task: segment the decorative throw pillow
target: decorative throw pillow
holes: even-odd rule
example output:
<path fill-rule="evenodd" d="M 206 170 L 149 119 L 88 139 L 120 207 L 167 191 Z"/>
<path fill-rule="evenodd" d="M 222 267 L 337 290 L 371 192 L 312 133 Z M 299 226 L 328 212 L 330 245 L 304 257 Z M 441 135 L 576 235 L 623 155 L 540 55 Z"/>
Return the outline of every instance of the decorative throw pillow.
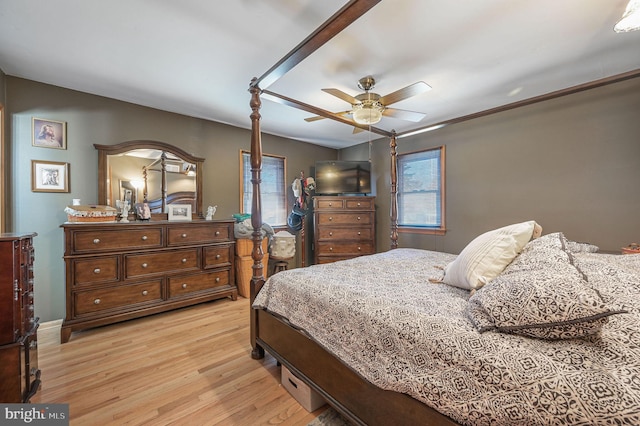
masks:
<path fill-rule="evenodd" d="M 522 252 L 502 273 L 489 284 L 476 292 L 469 300 L 466 313 L 480 332 L 492 330 L 545 339 L 562 339 L 577 338 L 598 333 L 611 315 L 625 312 L 613 310 L 605 304 L 597 291 L 589 287 L 586 276 L 574 265 L 573 257 L 566 247 L 566 241 L 562 233 L 554 233 L 542 237 L 529 243 Z"/>
<path fill-rule="evenodd" d="M 500 274 L 509 263 L 514 259 L 536 232 L 539 236 L 542 228 L 533 220 L 508 226 L 487 232 L 477 237 L 466 246 L 454 261 L 446 265 L 443 283 L 466 289 L 478 289 Z"/>

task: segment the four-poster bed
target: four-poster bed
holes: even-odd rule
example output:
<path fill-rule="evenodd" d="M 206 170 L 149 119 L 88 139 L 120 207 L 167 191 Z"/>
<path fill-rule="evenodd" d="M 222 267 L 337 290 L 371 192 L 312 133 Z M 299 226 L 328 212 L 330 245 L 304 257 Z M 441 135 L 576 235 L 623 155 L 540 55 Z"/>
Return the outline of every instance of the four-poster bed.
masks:
<path fill-rule="evenodd" d="M 267 351 L 354 424 L 430 424 L 434 425 L 481 424 L 592 424 L 595 419 L 603 424 L 635 424 L 640 422 L 640 381 L 640 348 L 635 340 L 640 324 L 640 294 L 636 285 L 640 278 L 640 255 L 617 256 L 583 253 L 558 233 L 535 239 L 534 225 L 513 254 L 512 262 L 489 288 L 495 292 L 501 283 L 512 285 L 526 284 L 526 288 L 506 295 L 528 293 L 531 281 L 545 284 L 531 291 L 550 291 L 558 294 L 531 297 L 534 302 L 566 296 L 557 289 L 569 286 L 567 301 L 589 299 L 588 308 L 601 309 L 596 314 L 574 318 L 555 317 L 542 325 L 521 324 L 517 327 L 491 324 L 485 317 L 494 301 L 505 299 L 505 294 L 491 300 L 490 293 L 479 289 L 471 299 L 468 289 L 428 282 L 432 279 L 444 282 L 450 265 L 465 261 L 464 251 L 459 255 L 398 248 L 396 134 L 370 126 L 364 129 L 390 138 L 391 230 L 389 251 L 330 264 L 299 268 L 275 274 L 265 283 L 262 264 L 260 184 L 261 176 L 260 94 L 265 93 L 283 103 L 351 126 L 355 124 L 341 116 L 260 88 L 270 84 L 375 5 L 378 1 L 353 0 L 261 77 L 251 80 L 251 167 L 253 191 L 252 212 L 254 266 L 250 289 L 251 357 L 260 360 Z M 521 331 L 535 335 L 542 330 L 557 335 L 534 338 Z M 380 318 L 401 316 L 400 322 L 390 323 Z M 521 303 L 515 303 L 518 313 L 527 311 Z M 388 361 L 378 366 L 378 357 Z M 363 332 L 373 330 L 374 338 Z"/>

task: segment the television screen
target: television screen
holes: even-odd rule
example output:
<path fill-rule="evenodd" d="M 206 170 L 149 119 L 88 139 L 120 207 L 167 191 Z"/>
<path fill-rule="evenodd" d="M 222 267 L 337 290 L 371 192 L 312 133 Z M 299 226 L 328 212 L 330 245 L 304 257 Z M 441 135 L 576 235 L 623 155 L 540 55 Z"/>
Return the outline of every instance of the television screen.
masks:
<path fill-rule="evenodd" d="M 329 161 L 317 161 L 315 165 L 315 173 L 316 193 L 320 195 L 355 194 L 366 194 L 371 193 L 371 178 L 370 174 L 371 166 L 369 161 L 345 161 L 331 160 Z"/>

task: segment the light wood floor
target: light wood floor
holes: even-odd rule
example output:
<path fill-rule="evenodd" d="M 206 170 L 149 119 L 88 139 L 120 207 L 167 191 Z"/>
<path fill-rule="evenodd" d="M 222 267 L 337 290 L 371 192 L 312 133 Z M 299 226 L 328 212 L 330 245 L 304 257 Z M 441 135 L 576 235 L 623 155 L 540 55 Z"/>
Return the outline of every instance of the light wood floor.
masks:
<path fill-rule="evenodd" d="M 61 345 L 59 341 L 59 324 L 38 330 L 39 367 L 42 371 L 42 387 L 33 399 L 32 403 L 69 403 L 70 425 L 305 425 L 322 412 L 324 407 L 309 414 L 280 384 L 280 368 L 269 354 L 262 360 L 251 360 L 249 338 L 249 300 L 244 298 L 233 301 L 226 299 L 149 317 L 74 333 L 68 343 Z"/>

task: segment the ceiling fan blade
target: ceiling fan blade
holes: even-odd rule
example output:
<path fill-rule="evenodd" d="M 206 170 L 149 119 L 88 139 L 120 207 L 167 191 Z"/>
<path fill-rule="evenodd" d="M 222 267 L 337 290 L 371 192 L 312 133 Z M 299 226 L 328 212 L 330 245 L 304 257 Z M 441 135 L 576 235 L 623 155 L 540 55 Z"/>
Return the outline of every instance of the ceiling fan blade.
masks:
<path fill-rule="evenodd" d="M 390 105 L 413 96 L 423 93 L 431 89 L 431 86 L 430 86 L 424 82 L 420 81 L 402 89 L 398 90 L 380 98 L 379 102 L 386 106 Z"/>
<path fill-rule="evenodd" d="M 312 122 L 320 120 L 325 118 L 326 117 L 318 116 L 315 116 L 311 117 L 305 118 L 305 121 L 310 122 Z M 351 110 L 347 110 L 349 111 L 345 111 L 334 113 L 341 116 L 346 117 L 351 113 Z"/>
<path fill-rule="evenodd" d="M 408 121 L 417 122 L 421 121 L 427 115 L 419 112 L 397 109 L 393 108 L 385 108 L 382 115 L 386 116 L 399 119 Z"/>
<path fill-rule="evenodd" d="M 352 96 L 338 89 L 332 88 L 328 88 L 330 89 L 323 89 L 321 90 L 339 98 L 351 104 L 355 104 L 360 102 L 359 100 Z"/>

